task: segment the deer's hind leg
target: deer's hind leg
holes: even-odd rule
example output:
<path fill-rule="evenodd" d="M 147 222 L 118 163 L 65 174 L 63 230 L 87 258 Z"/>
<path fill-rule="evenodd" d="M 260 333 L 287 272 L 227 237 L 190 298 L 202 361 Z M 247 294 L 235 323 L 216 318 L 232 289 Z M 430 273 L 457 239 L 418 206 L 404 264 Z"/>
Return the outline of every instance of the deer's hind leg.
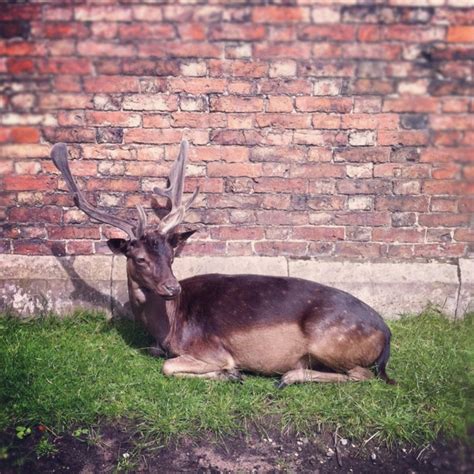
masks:
<path fill-rule="evenodd" d="M 241 376 L 237 369 L 234 368 L 233 363 L 229 363 L 230 361 L 221 362 L 217 361 L 207 361 L 201 360 L 189 355 L 183 355 L 165 361 L 163 368 L 163 373 L 168 376 L 199 378 L 205 378 L 215 380 L 228 380 L 239 381 L 241 380 Z"/>
<path fill-rule="evenodd" d="M 279 388 L 283 388 L 288 385 L 298 383 L 313 382 L 328 383 L 339 383 L 355 381 L 361 381 L 370 379 L 374 377 L 374 374 L 368 369 L 357 366 L 345 373 L 325 372 L 307 369 L 296 369 L 286 372 L 282 377 L 278 386 Z"/>

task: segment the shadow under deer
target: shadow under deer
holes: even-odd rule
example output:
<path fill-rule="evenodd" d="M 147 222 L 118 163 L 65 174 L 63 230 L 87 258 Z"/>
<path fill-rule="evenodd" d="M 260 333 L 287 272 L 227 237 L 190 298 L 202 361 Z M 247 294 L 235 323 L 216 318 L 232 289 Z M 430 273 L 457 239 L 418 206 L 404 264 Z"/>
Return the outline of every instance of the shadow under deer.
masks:
<path fill-rule="evenodd" d="M 156 226 L 148 226 L 146 213 L 141 205 L 137 205 L 138 222 L 132 223 L 91 205 L 80 190 L 69 169 L 67 146 L 60 142 L 53 147 L 51 157 L 62 174 L 77 207 L 94 219 L 122 230 L 128 235 L 127 239 L 109 239 L 108 244 L 113 253 L 125 255 L 127 262 L 128 290 L 132 312 L 156 341 L 151 353 L 156 356 L 170 356 L 163 365 L 163 373 L 168 376 L 197 377 L 218 380 L 241 380 L 243 372 L 281 376 L 279 386 L 305 382 L 345 382 L 371 379 L 376 374 L 387 383 L 395 383 L 387 376 L 386 367 L 390 353 L 390 330 L 377 312 L 355 297 L 343 291 L 303 279 L 273 276 L 205 274 L 178 281 L 173 273 L 172 266 L 175 255 L 195 231 L 178 232 L 178 228 L 199 193 L 198 187 L 187 201 L 183 197 L 188 142 L 182 141 L 178 157 L 170 172 L 167 189 L 154 188 L 155 193 L 170 200 L 171 209 Z"/>

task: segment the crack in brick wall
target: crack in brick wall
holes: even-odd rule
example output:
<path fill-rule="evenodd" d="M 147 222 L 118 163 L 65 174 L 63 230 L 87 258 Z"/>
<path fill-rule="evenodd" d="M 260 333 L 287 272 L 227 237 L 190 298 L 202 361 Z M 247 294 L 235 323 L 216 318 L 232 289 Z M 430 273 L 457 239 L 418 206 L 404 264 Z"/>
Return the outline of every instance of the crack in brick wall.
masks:
<path fill-rule="evenodd" d="M 0 14 L 0 155 L 0 217 L 2 221 L 0 252 L 8 254 L 82 255 L 107 253 L 104 240 L 119 233 L 104 225 L 96 225 L 75 208 L 48 156 L 52 144 L 60 140 L 69 143 L 72 169 L 92 201 L 130 219 L 135 216 L 134 204 L 142 203 L 151 215 L 152 188 L 163 183 L 182 137 L 191 142 L 186 192 L 201 185 L 201 196 L 187 219 L 204 227 L 185 249 L 185 255 L 311 257 L 373 260 L 425 260 L 452 261 L 472 255 L 474 194 L 474 119 L 474 10 L 469 0 L 394 0 L 382 5 L 356 1 L 255 2 L 165 2 L 157 4 L 118 2 L 107 4 L 81 1 L 68 5 L 53 3 L 3 4 Z"/>

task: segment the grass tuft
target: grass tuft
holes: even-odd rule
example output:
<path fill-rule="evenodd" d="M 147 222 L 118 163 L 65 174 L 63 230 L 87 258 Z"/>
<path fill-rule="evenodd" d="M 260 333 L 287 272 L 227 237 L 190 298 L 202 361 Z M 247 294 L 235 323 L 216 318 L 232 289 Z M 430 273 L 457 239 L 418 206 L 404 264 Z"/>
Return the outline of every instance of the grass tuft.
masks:
<path fill-rule="evenodd" d="M 161 373 L 163 361 L 149 356 L 144 349 L 150 345 L 150 339 L 138 326 L 128 321 L 108 322 L 101 314 L 79 313 L 65 319 L 45 317 L 25 322 L 6 316 L 0 318 L 0 430 L 20 425 L 31 426 L 43 424 L 57 431 L 71 430 L 74 426 L 95 425 L 103 419 L 129 419 L 136 423 L 139 432 L 165 440 L 186 435 L 195 435 L 204 431 L 222 435 L 244 427 L 249 423 L 264 423 L 276 419 L 280 429 L 291 428 L 308 435 L 320 424 L 339 428 L 339 434 L 356 439 L 365 439 L 374 435 L 388 443 L 408 443 L 422 444 L 434 440 L 440 433 L 447 437 L 463 437 L 474 423 L 472 404 L 474 392 L 473 368 L 474 364 L 474 314 L 453 323 L 431 309 L 417 317 L 406 317 L 390 323 L 393 334 L 392 353 L 388 369 L 390 376 L 397 379 L 399 385 L 389 386 L 379 380 L 348 384 L 311 384 L 291 386 L 279 391 L 274 386 L 275 379 L 249 375 L 243 385 L 197 379 L 166 378 Z"/>

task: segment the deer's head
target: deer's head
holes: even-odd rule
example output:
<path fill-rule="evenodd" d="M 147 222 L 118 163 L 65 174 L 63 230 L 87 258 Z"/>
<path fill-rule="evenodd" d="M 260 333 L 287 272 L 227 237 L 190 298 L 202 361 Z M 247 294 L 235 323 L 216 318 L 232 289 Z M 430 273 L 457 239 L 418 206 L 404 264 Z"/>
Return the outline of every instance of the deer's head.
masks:
<path fill-rule="evenodd" d="M 195 231 L 177 232 L 178 225 L 183 222 L 185 214 L 198 195 L 199 187 L 195 190 L 192 196 L 184 203 L 183 198 L 185 169 L 188 147 L 187 141 L 182 141 L 179 154 L 172 168 L 168 180 L 168 187 L 164 189 L 154 188 L 155 193 L 168 199 L 171 205 L 169 213 L 163 218 L 157 226 L 148 226 L 146 213 L 141 205 L 137 205 L 138 218 L 135 224 L 115 216 L 108 212 L 97 209 L 88 202 L 79 188 L 69 168 L 67 146 L 63 143 L 59 143 L 54 146 L 51 152 L 51 158 L 62 174 L 77 207 L 97 221 L 109 224 L 120 229 L 128 234 L 128 239 L 115 238 L 108 241 L 109 248 L 116 254 L 124 254 L 127 258 L 127 266 L 128 276 L 143 288 L 155 292 L 167 299 L 176 297 L 180 293 L 181 288 L 171 268 L 176 252 Z"/>

